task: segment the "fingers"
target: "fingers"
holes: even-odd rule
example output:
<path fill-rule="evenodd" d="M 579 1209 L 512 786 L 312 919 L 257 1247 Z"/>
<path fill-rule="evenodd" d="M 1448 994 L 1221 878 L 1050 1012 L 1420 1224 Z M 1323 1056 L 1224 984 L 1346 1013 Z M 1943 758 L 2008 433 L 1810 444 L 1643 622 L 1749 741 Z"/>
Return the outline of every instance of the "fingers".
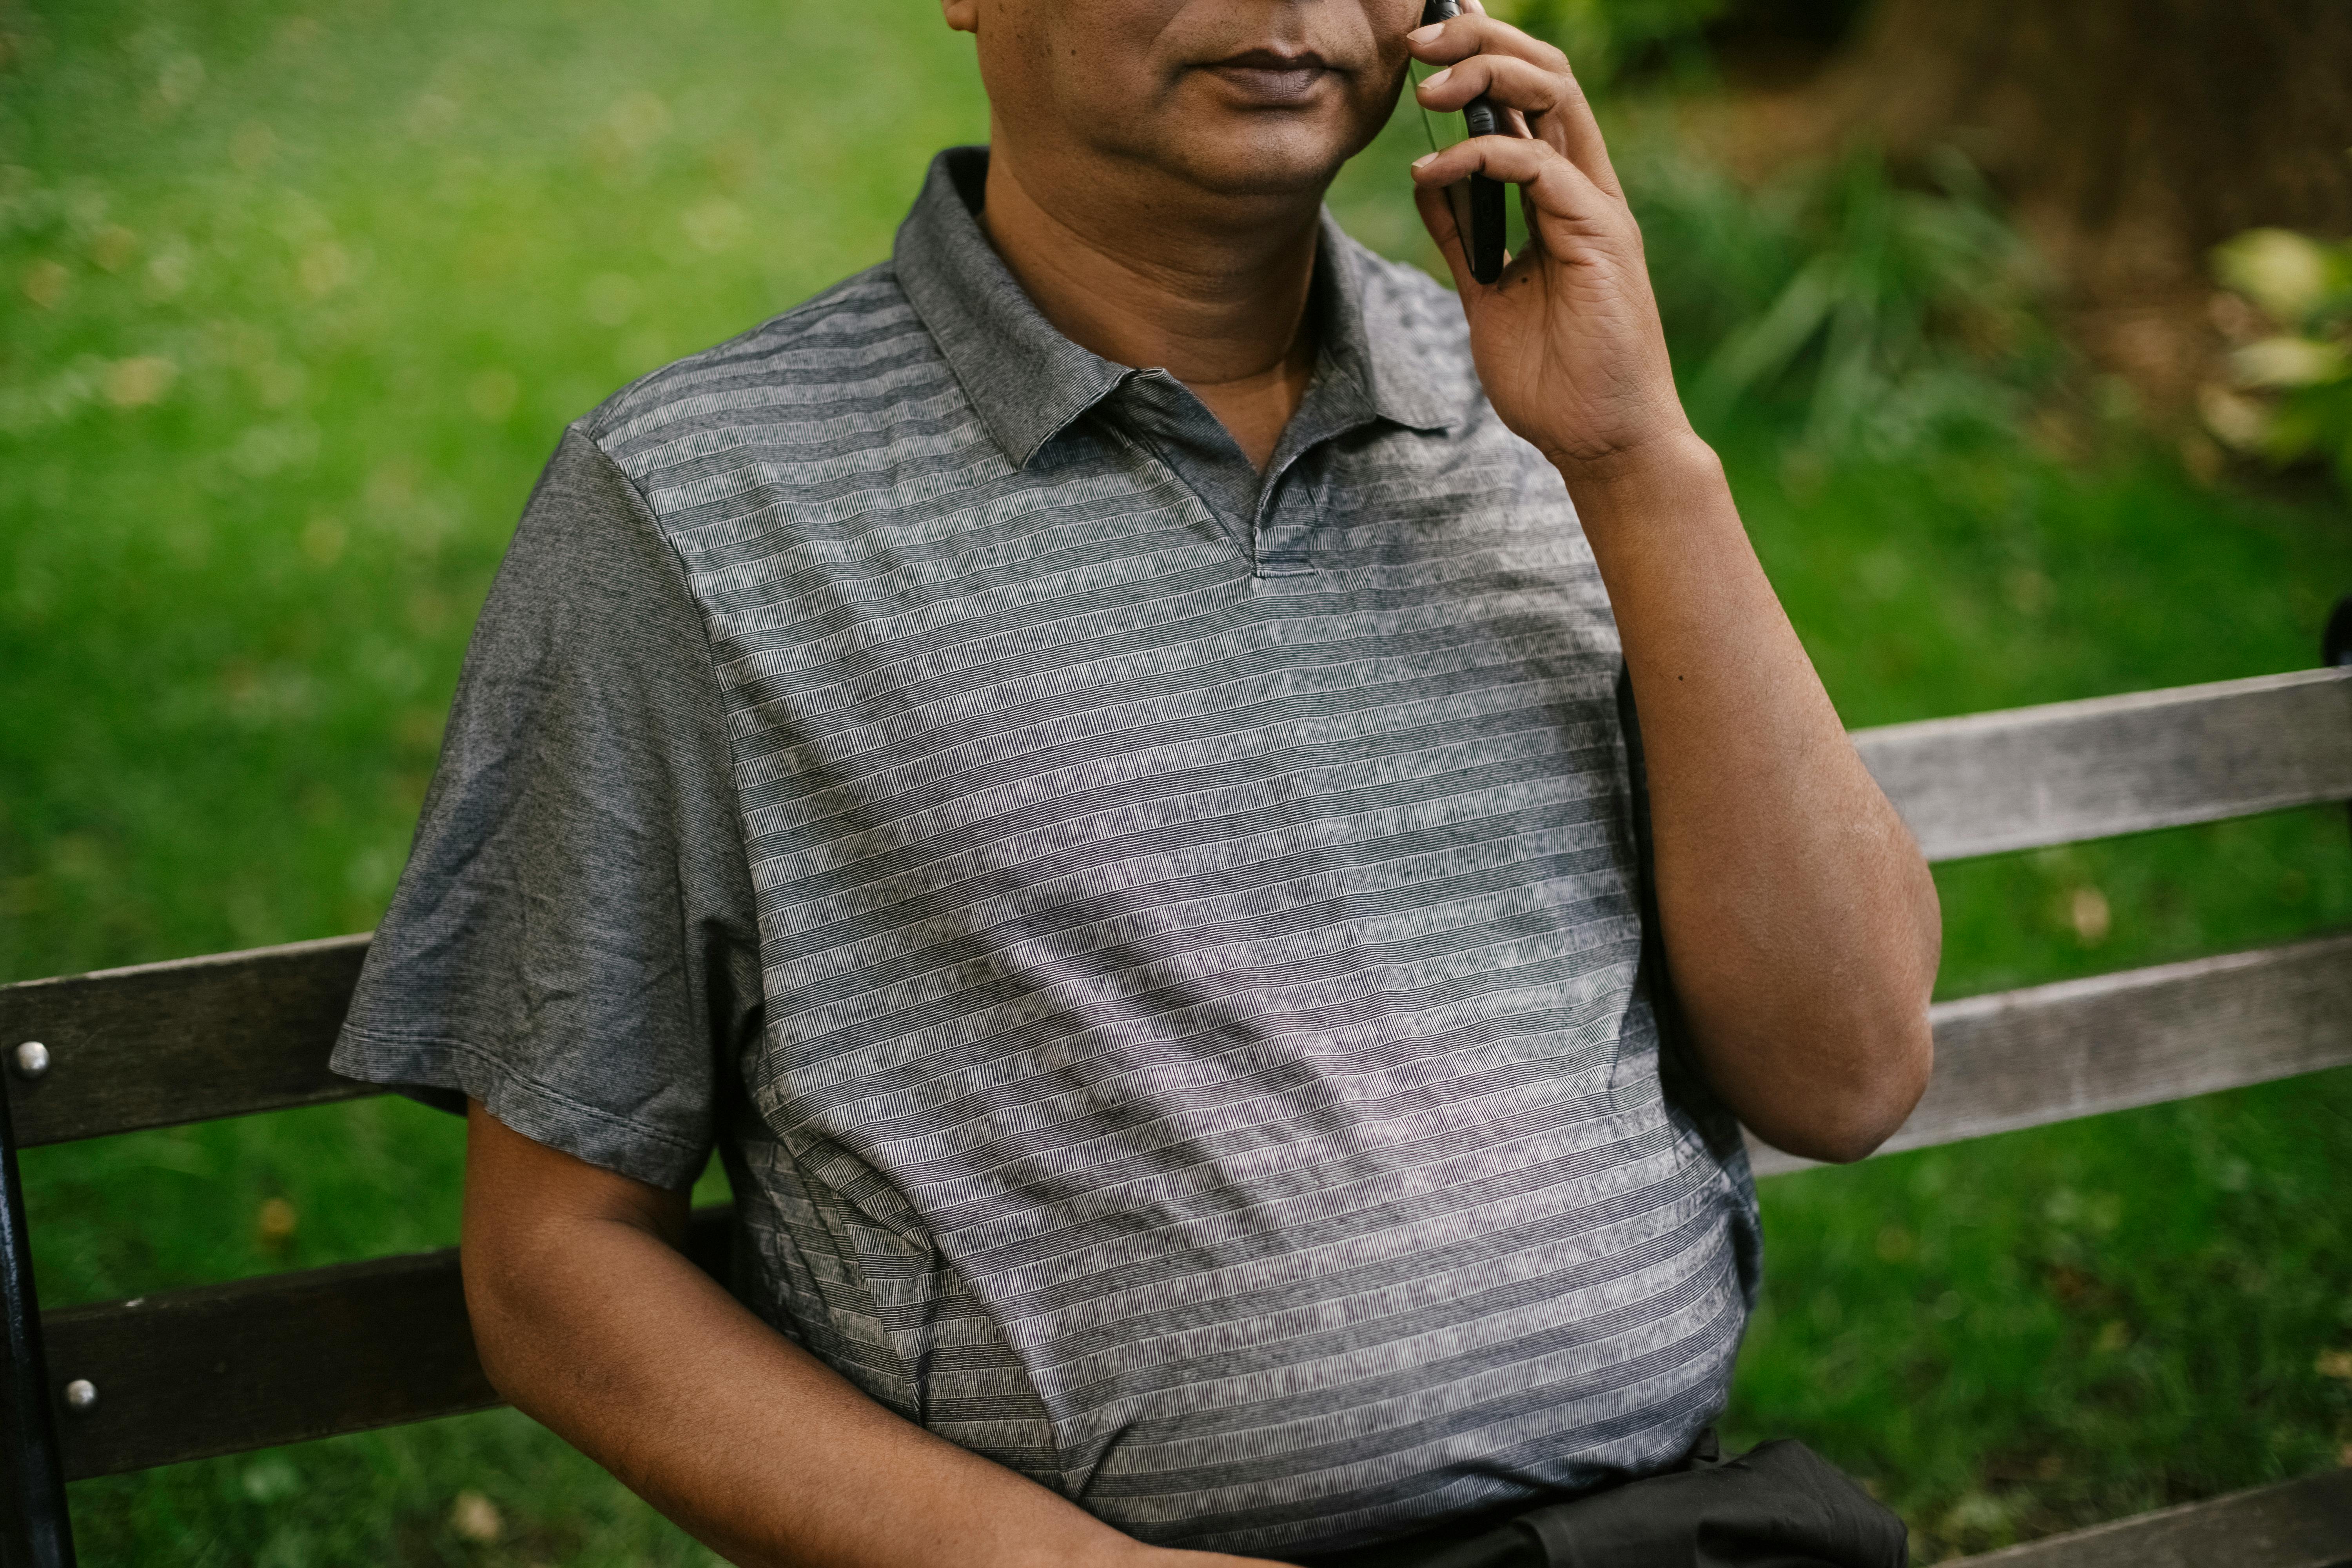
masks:
<path fill-rule="evenodd" d="M 1549 219 L 1570 226 L 1559 234 L 1580 229 L 1594 233 L 1612 230 L 1629 219 L 1616 194 L 1603 191 L 1570 160 L 1542 141 L 1490 136 L 1470 139 L 1415 161 L 1411 171 L 1419 193 L 1449 186 L 1475 174 L 1520 186 L 1528 202 L 1530 231 L 1540 240 L 1539 226 Z M 1445 243 L 1433 224 L 1431 230 L 1443 249 Z"/>
<path fill-rule="evenodd" d="M 1449 65 L 1480 53 L 1503 54 L 1563 73 L 1570 68 L 1566 55 L 1556 47 L 1484 14 L 1465 12 L 1448 20 L 1415 29 L 1405 36 L 1415 58 L 1433 65 Z"/>
<path fill-rule="evenodd" d="M 1505 109 L 1518 110 L 1536 133 L 1568 157 L 1600 188 L 1622 198 L 1622 193 L 1589 102 L 1564 54 L 1555 47 L 1483 14 L 1465 14 L 1406 35 L 1414 58 L 1444 68 L 1420 85 L 1420 101 L 1434 112 L 1457 110 L 1483 92 Z"/>
<path fill-rule="evenodd" d="M 1528 61 L 1497 55 L 1479 54 L 1430 75 L 1417 88 L 1420 103 L 1433 112 L 1457 112 L 1477 96 L 1486 95 L 1496 106 L 1523 111 L 1532 127 L 1541 118 L 1556 124 L 1559 118 L 1556 113 L 1574 89 L 1573 79 L 1563 73 L 1547 71 Z"/>

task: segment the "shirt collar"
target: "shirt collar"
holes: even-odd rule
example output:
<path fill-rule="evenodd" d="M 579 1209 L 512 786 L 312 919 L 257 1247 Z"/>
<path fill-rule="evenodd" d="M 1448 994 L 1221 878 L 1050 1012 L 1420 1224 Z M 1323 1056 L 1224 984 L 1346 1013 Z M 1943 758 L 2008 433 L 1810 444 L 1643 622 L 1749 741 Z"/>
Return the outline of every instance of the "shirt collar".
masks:
<path fill-rule="evenodd" d="M 1043 447 L 1138 372 L 1094 354 L 1064 336 L 1044 318 L 1001 260 L 978 222 L 989 155 L 986 147 L 958 147 L 939 153 L 894 245 L 894 274 L 991 435 L 1010 462 L 1024 468 Z M 1324 355 L 1356 384 L 1372 415 L 1415 429 L 1438 429 L 1451 424 L 1455 415 L 1394 323 L 1364 312 L 1366 255 L 1325 211 L 1318 261 Z"/>

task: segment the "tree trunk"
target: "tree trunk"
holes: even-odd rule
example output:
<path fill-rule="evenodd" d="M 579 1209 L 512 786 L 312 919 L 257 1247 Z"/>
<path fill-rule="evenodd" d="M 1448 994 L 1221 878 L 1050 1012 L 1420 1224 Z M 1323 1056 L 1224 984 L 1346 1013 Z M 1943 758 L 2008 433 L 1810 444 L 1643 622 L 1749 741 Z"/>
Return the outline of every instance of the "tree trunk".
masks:
<path fill-rule="evenodd" d="M 2115 263 L 2163 276 L 2198 266 L 2204 249 L 2240 230 L 2266 224 L 2339 234 L 2352 230 L 2352 5 L 2327 0 L 1886 0 L 1837 77 L 1845 115 L 1901 150 L 1944 139 L 1962 146 L 2003 189 L 2093 246 L 2140 226 L 2147 232 L 2140 250 Z"/>
<path fill-rule="evenodd" d="M 1874 136 L 1899 158 L 1942 142 L 1962 150 L 2013 203 L 2018 218 L 2061 274 L 2085 345 L 2167 403 L 2187 391 L 2210 355 L 2210 337 L 2186 317 L 2201 317 L 2207 250 L 2249 226 L 2279 226 L 2333 237 L 2352 233 L 2352 4 L 2345 0 L 1885 0 L 1811 92 L 1833 137 Z"/>

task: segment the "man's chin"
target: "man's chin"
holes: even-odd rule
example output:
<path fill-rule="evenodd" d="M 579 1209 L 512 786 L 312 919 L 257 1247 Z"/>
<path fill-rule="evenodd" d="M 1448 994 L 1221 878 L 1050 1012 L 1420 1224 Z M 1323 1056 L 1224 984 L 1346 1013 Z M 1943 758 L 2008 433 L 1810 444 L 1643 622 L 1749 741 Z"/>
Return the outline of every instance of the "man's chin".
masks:
<path fill-rule="evenodd" d="M 1262 121 L 1225 133 L 1203 137 L 1161 150 L 1154 161 L 1205 194 L 1238 199 L 1321 196 L 1349 153 L 1335 138 L 1302 127 L 1269 134 Z"/>

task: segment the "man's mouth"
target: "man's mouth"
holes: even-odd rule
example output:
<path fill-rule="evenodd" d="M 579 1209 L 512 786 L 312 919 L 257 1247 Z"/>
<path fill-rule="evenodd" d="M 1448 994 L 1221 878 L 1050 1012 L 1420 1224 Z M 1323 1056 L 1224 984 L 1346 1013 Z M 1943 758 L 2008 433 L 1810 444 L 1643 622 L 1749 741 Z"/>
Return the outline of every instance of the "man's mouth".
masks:
<path fill-rule="evenodd" d="M 1309 97 L 1330 68 L 1320 56 L 1311 51 L 1286 53 L 1267 47 L 1244 51 L 1213 62 L 1203 68 L 1255 100 L 1271 105 L 1297 103 Z"/>

